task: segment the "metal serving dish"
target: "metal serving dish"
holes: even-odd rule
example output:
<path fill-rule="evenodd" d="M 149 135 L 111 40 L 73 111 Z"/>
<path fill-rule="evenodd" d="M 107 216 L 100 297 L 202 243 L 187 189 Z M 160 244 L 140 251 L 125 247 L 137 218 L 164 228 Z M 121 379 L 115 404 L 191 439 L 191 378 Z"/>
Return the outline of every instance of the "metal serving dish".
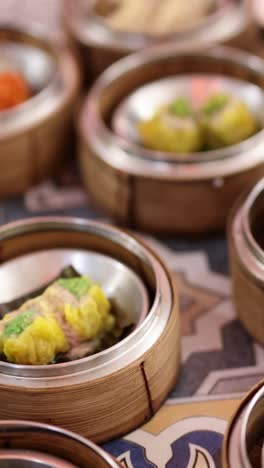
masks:
<path fill-rule="evenodd" d="M 214 48 L 204 52 L 188 52 L 178 53 L 177 47 L 160 46 L 128 57 L 113 65 L 97 80 L 87 97 L 80 116 L 81 149 L 80 154 L 81 168 L 85 184 L 98 202 L 119 221 L 147 230 L 173 232 L 204 232 L 210 230 L 223 229 L 230 206 L 244 188 L 253 184 L 264 172 L 264 128 L 252 137 L 238 144 L 222 149 L 187 155 L 173 154 L 153 151 L 145 148 L 140 144 L 135 126 L 137 119 L 149 116 L 163 100 L 183 92 L 190 96 L 195 106 L 202 102 L 213 90 L 230 92 L 244 100 L 255 114 L 262 127 L 264 123 L 264 100 L 264 61 L 255 56 L 229 48 Z M 204 207 L 204 215 L 193 208 L 198 204 Z M 189 209 L 192 213 L 192 217 L 185 217 Z M 122 194 L 119 200 L 117 194 Z"/>
<path fill-rule="evenodd" d="M 264 433 L 263 429 L 264 411 L 264 390 L 263 381 L 254 388 L 251 390 L 243 400 L 230 423 L 225 438 L 223 454 L 223 464 L 224 468 L 264 468 Z"/>
<path fill-rule="evenodd" d="M 113 114 L 111 127 L 116 135 L 120 137 L 119 145 L 129 152 L 135 151 L 142 157 L 160 160 L 169 160 L 173 159 L 179 162 L 185 161 L 194 163 L 199 161 L 216 159 L 230 156 L 235 152 L 239 153 L 242 146 L 249 145 L 249 141 L 240 143 L 239 145 L 219 150 L 201 151 L 196 153 L 186 154 L 177 154 L 161 152 L 149 150 L 142 145 L 139 134 L 137 130 L 137 123 L 151 118 L 160 107 L 171 102 L 172 97 L 176 99 L 177 97 L 186 96 L 191 101 L 193 109 L 198 110 L 201 105 L 209 98 L 212 93 L 224 93 L 232 96 L 245 102 L 252 113 L 256 118 L 259 123 L 262 131 L 264 126 L 264 90 L 259 86 L 245 80 L 226 75 L 216 74 L 200 74 L 195 72 L 190 74 L 175 76 L 168 78 L 163 78 L 159 80 L 145 84 L 134 91 L 119 104 Z M 254 144 L 255 138 L 250 137 L 251 144 Z"/>
<path fill-rule="evenodd" d="M 29 84 L 31 95 L 27 101 L 10 109 L 0 112 L 0 161 L 1 165 L 0 186 L 0 195 L 9 195 L 22 192 L 31 185 L 48 176 L 52 173 L 63 156 L 70 141 L 73 129 L 72 122 L 73 107 L 80 87 L 80 75 L 76 60 L 67 45 L 56 37 L 50 35 L 37 25 L 28 28 L 0 25 L 0 71 L 15 70 L 21 73 Z"/>
<path fill-rule="evenodd" d="M 40 288 L 53 281 L 59 274 L 62 269 L 70 265 L 77 269 L 78 273 L 87 275 L 102 286 L 109 299 L 125 313 L 124 322 L 135 323 L 134 332 L 124 341 L 129 343 L 132 337 L 137 335 L 141 324 L 144 328 L 155 324 L 148 318 L 148 325 L 143 323 L 151 308 L 155 293 L 150 291 L 139 274 L 121 261 L 103 253 L 94 251 L 88 248 L 70 248 L 70 243 L 68 248 L 54 248 L 32 251 L 29 244 L 30 253 L 26 253 L 8 261 L 2 261 L 0 267 L 0 302 L 5 304 Z M 109 348 L 109 349 L 88 357 L 71 362 L 54 364 L 46 366 L 28 366 L 12 364 L 0 361 L 0 371 L 11 375 L 28 376 L 65 376 L 85 370 L 92 374 L 92 369 L 99 375 L 113 371 L 109 365 L 114 358 L 122 356 L 123 342 Z M 40 230 L 52 232 L 58 225 L 58 229 L 72 230 L 84 228 L 87 233 L 87 237 L 93 234 L 101 236 L 106 239 L 112 234 L 110 228 L 91 223 L 85 223 L 80 220 L 69 219 L 61 220 L 45 220 L 41 219 L 17 223 L 0 229 L 0 241 L 3 246 L 14 234 L 19 244 L 19 237 L 28 232 L 34 232 Z M 160 330 L 156 330 L 155 334 L 159 334 L 165 323 L 160 323 Z M 65 245 L 64 239 L 60 244 Z M 140 335 L 144 332 L 141 330 Z"/>
<path fill-rule="evenodd" d="M 70 264 L 76 268 L 78 272 L 86 274 L 100 283 L 111 301 L 134 321 L 135 327 L 127 337 L 109 348 L 96 354 L 73 361 L 41 366 L 17 365 L 0 361 L 0 396 L 2 403 L 7 396 L 12 399 L 12 404 L 1 404 L 0 419 L 25 419 L 25 414 L 30 419 L 66 427 L 95 440 L 104 440 L 134 427 L 157 409 L 175 381 L 179 362 L 179 331 L 177 302 L 170 277 L 159 259 L 139 241 L 130 235 L 106 225 L 74 218 L 36 218 L 0 227 L 0 302 L 8 302 L 54 280 L 62 268 Z M 157 373 L 162 365 L 162 382 L 158 387 L 152 373 Z M 125 390 L 133 379 L 133 392 Z M 39 397 L 32 399 L 32 392 Z M 125 421 L 122 430 L 122 417 Z M 165 381 L 166 371 L 169 375 Z M 154 399 L 149 403 L 148 398 Z"/>
<path fill-rule="evenodd" d="M 0 423 L 0 466 L 7 468 L 96 468 L 117 468 L 121 465 L 100 448 L 88 440 L 73 433 L 53 426 L 25 421 L 2 421 Z"/>
<path fill-rule="evenodd" d="M 81 54 L 88 78 L 96 77 L 106 68 L 115 61 L 131 53 L 156 44 L 165 43 L 166 45 L 175 44 L 178 50 L 192 50 L 198 47 L 205 47 L 209 44 L 228 41 L 241 34 L 248 26 L 250 19 L 250 13 L 247 2 L 243 0 L 215 0 L 214 5 L 207 17 L 199 21 L 195 25 L 171 34 L 155 35 L 126 32 L 114 30 L 107 25 L 103 17 L 98 15 L 96 6 L 99 1 L 93 0 L 77 0 L 74 4 L 69 0 L 64 0 L 64 22 L 67 30 L 79 49 Z"/>
<path fill-rule="evenodd" d="M 264 226 L 263 222 L 264 206 L 264 179 L 261 179 L 252 190 L 238 202 L 230 220 L 228 234 L 229 232 L 229 244 L 233 286 L 234 300 L 238 316 L 248 331 L 252 335 L 264 345 L 264 324 L 263 303 L 264 295 L 263 291 L 264 287 Z"/>
<path fill-rule="evenodd" d="M 7 303 L 12 301 L 19 297 L 23 297 L 33 291 L 37 290 L 53 281 L 67 265 L 72 265 L 81 275 L 86 275 L 101 286 L 109 300 L 113 303 L 118 310 L 126 312 L 126 317 L 123 318 L 124 323 L 133 323 L 135 328 L 143 322 L 147 315 L 149 310 L 149 298 L 147 289 L 140 277 L 129 268 L 122 263 L 110 257 L 97 252 L 78 249 L 50 249 L 21 256 L 0 266 L 0 293 L 1 303 Z"/>

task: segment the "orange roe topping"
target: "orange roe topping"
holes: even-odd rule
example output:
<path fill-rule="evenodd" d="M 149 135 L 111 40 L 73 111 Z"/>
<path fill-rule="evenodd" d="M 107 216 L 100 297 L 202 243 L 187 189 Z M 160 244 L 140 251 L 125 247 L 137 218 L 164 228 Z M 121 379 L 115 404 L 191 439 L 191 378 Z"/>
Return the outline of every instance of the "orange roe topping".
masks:
<path fill-rule="evenodd" d="M 30 97 L 30 93 L 28 85 L 23 76 L 16 72 L 0 72 L 0 110 L 6 110 L 24 102 Z"/>

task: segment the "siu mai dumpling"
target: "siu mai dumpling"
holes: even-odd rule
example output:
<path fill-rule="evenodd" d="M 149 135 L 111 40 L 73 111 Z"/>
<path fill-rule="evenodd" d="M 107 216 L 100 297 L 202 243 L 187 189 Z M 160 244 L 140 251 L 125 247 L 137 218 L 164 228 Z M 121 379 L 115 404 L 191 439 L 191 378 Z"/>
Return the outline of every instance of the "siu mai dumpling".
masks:
<path fill-rule="evenodd" d="M 233 97 L 223 94 L 215 94 L 210 97 L 204 105 L 201 112 L 201 120 L 206 142 L 209 148 L 210 149 L 219 148 L 236 144 L 248 138 L 256 133 L 258 129 L 258 124 L 254 116 L 245 103 Z"/>
<path fill-rule="evenodd" d="M 115 319 L 111 312 L 111 306 L 102 289 L 84 276 L 70 279 L 60 279 L 47 288 L 42 295 L 28 301 L 17 310 L 6 315 L 0 322 L 0 352 L 9 362 L 28 365 L 44 365 L 53 362 L 59 353 L 66 353 L 81 343 L 99 338 L 105 333 L 111 331 L 115 324 Z"/>
<path fill-rule="evenodd" d="M 179 98 L 170 105 L 162 108 L 149 120 L 143 121 L 138 124 L 138 130 L 144 145 L 149 148 L 158 151 L 178 153 L 192 153 L 200 150 L 203 144 L 202 132 L 199 124 L 195 118 L 191 108 L 190 104 L 186 98 Z"/>

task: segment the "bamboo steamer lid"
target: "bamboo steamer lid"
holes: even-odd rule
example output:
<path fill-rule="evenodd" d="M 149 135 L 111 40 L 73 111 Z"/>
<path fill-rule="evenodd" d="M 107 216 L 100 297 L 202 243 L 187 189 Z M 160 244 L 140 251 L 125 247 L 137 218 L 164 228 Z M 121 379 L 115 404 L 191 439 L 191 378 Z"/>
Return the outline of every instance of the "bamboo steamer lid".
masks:
<path fill-rule="evenodd" d="M 81 111 L 79 122 L 80 146 L 79 156 L 81 172 L 85 186 L 96 202 L 121 225 L 156 233 L 176 233 L 201 234 L 224 229 L 230 207 L 242 190 L 253 185 L 264 172 L 264 143 L 263 130 L 241 143 L 220 150 L 198 152 L 190 155 L 160 152 L 146 149 L 134 138 L 136 121 L 144 120 L 148 107 L 155 111 L 154 103 L 157 108 L 179 89 L 196 104 L 200 98 L 206 98 L 210 90 L 241 96 L 256 115 L 262 115 L 264 75 L 264 62 L 258 57 L 229 48 L 213 48 L 203 52 L 178 52 L 176 47 L 159 46 L 133 55 L 114 64 L 98 79 L 88 94 Z M 115 126 L 119 118 L 119 129 Z"/>
<path fill-rule="evenodd" d="M 102 224 L 72 218 L 39 218 L 3 226 L 0 230 L 1 258 L 0 274 L 2 290 L 1 295 L 21 293 L 29 292 L 30 283 L 56 277 L 62 266 L 71 263 L 80 273 L 93 272 L 90 276 L 104 286 L 105 280 L 116 302 L 123 296 L 128 313 L 133 313 L 136 297 L 140 290 L 131 289 L 131 273 L 135 275 L 147 291 L 149 304 L 146 316 L 124 340 L 106 350 L 79 360 L 46 366 L 20 366 L 0 361 L 0 396 L 2 403 L 0 410 L 0 419 L 29 419 L 34 421 L 53 424 L 71 430 L 95 441 L 100 442 L 119 436 L 146 422 L 157 411 L 175 383 L 179 368 L 180 335 L 177 290 L 173 280 L 160 259 L 146 246 L 132 235 Z M 109 263 L 118 263 L 116 269 L 109 270 Z M 104 274 L 110 272 L 106 280 Z M 128 268 L 130 276 L 125 275 Z M 126 296 L 126 290 L 131 292 Z"/>
<path fill-rule="evenodd" d="M 66 153 L 71 142 L 73 133 L 73 109 L 80 87 L 80 74 L 76 59 L 67 45 L 55 36 L 49 36 L 39 26 L 26 27 L 0 26 L 0 48 L 1 52 L 0 69 L 13 69 L 22 74 L 28 83 L 32 95 L 27 101 L 11 109 L 0 112 L 0 162 L 1 166 L 0 183 L 0 197 L 23 193 L 27 188 L 52 174 Z"/>

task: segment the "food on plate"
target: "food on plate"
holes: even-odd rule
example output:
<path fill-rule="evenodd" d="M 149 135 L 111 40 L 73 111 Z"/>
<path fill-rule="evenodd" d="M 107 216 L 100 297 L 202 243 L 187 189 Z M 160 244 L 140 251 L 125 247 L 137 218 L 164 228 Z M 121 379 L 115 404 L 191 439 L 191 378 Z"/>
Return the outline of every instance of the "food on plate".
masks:
<path fill-rule="evenodd" d="M 180 97 L 170 104 L 159 109 L 150 120 L 142 121 L 138 124 L 138 130 L 144 145 L 149 148 L 160 151 L 183 153 L 189 153 L 199 151 L 204 143 L 200 126 L 195 117 L 190 103 L 186 97 Z"/>
<path fill-rule="evenodd" d="M 118 333 L 116 326 L 116 320 L 110 303 L 100 286 L 93 282 L 86 276 L 67 278 L 60 278 L 47 287 L 42 294 L 26 301 L 16 310 L 6 314 L 0 322 L 0 353 L 8 362 L 27 365 L 44 365 L 54 362 L 60 353 L 67 353 L 78 347 L 83 346 L 85 342 L 89 344 L 88 348 L 82 347 L 85 355 L 96 351 L 105 334 Z"/>
<path fill-rule="evenodd" d="M 12 108 L 26 101 L 30 96 L 30 90 L 28 85 L 22 74 L 14 70 L 7 71 L 0 71 L 0 111 L 7 110 Z"/>
<path fill-rule="evenodd" d="M 232 96 L 222 93 L 211 95 L 209 98 L 204 104 L 201 110 L 201 122 L 207 144 L 210 149 L 219 148 L 236 144 L 252 136 L 258 131 L 259 127 L 257 120 L 244 102 Z"/>
<path fill-rule="evenodd" d="M 190 27 L 208 15 L 215 5 L 215 0 L 189 0 L 185 2 L 181 0 L 149 0 L 145 1 L 139 0 L 97 0 L 95 7 L 96 12 L 101 15 L 108 26 L 119 31 L 128 32 L 151 34 L 155 35 L 173 33 Z"/>
<path fill-rule="evenodd" d="M 158 151 L 178 153 L 191 153 L 201 151 L 206 151 L 229 146 L 239 143 L 255 134 L 260 128 L 258 121 L 245 103 L 234 97 L 223 93 L 217 93 L 212 95 L 205 101 L 200 109 L 193 110 L 189 100 L 185 97 L 179 97 L 170 104 L 162 107 L 149 119 L 144 121 L 140 121 L 137 125 L 138 131 L 142 142 L 145 147 Z"/>

